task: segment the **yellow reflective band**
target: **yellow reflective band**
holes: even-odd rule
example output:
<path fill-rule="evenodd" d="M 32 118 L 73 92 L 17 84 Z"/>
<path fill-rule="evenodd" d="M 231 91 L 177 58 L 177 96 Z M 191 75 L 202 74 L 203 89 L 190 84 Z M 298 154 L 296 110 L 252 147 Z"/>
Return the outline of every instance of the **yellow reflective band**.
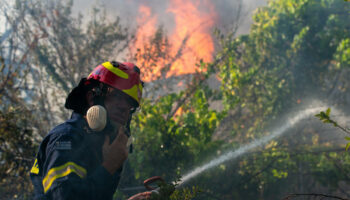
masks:
<path fill-rule="evenodd" d="M 30 173 L 37 174 L 39 174 L 39 170 L 37 160 L 36 158 L 35 161 L 31 169 Z"/>
<path fill-rule="evenodd" d="M 73 172 L 77 174 L 80 178 L 84 178 L 86 175 L 86 169 L 72 162 L 67 162 L 67 163 L 61 166 L 50 169 L 46 176 L 45 177 L 42 182 L 43 183 L 44 193 L 46 193 L 49 189 L 55 180 L 59 178 L 64 177 L 68 175 Z"/>
<path fill-rule="evenodd" d="M 110 62 L 106 62 L 101 65 L 103 66 L 110 71 L 116 75 L 122 78 L 127 79 L 129 78 L 128 74 L 118 68 L 113 66 Z"/>
<path fill-rule="evenodd" d="M 134 99 L 139 103 L 139 97 L 141 94 L 142 89 L 142 85 L 140 84 L 139 83 L 139 87 L 138 89 L 137 85 L 135 85 L 131 88 L 129 89 L 121 90 L 130 96 Z"/>

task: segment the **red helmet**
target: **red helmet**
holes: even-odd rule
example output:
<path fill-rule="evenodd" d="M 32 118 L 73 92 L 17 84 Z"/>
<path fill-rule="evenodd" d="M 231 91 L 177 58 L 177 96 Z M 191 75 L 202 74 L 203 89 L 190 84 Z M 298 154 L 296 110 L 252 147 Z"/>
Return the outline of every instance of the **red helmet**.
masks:
<path fill-rule="evenodd" d="M 110 62 L 106 62 L 99 65 L 93 70 L 87 78 L 87 80 L 93 79 L 106 84 L 123 92 L 128 95 L 133 99 L 139 104 L 142 96 L 142 88 L 143 90 L 142 82 L 140 78 L 140 69 L 136 65 L 127 62 L 123 63 L 119 63 L 114 61 Z"/>

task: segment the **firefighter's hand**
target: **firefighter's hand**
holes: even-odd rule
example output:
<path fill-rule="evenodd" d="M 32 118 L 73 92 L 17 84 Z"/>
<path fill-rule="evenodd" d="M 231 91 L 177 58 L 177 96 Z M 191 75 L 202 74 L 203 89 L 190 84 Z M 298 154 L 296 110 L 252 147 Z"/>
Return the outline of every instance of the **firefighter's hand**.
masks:
<path fill-rule="evenodd" d="M 103 147 L 103 162 L 102 164 L 110 174 L 114 174 L 123 164 L 123 162 L 127 159 L 128 155 L 127 144 L 128 139 L 124 131 L 123 127 L 121 127 L 117 136 L 115 140 L 110 144 L 110 139 L 108 135 L 105 136 L 105 139 Z"/>
<path fill-rule="evenodd" d="M 151 192 L 142 192 L 144 193 L 139 193 L 129 198 L 128 200 L 139 200 L 150 199 L 151 195 Z"/>

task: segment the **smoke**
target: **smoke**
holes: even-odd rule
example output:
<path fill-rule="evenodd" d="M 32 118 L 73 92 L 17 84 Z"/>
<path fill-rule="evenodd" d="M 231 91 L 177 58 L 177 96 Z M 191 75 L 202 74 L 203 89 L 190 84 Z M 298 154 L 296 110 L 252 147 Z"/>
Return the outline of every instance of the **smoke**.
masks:
<path fill-rule="evenodd" d="M 137 28 L 136 19 L 138 15 L 138 10 L 141 5 L 144 5 L 151 8 L 153 15 L 157 15 L 159 19 L 157 24 L 164 26 L 168 32 L 171 32 L 175 24 L 174 16 L 167 10 L 171 1 L 170 0 L 166 1 L 150 0 L 146 1 L 132 0 L 102 0 L 98 1 L 94 0 L 74 0 L 73 11 L 76 15 L 79 12 L 85 15 L 91 13 L 92 6 L 96 5 L 100 5 L 106 8 L 107 17 L 110 18 L 120 17 L 122 24 L 126 25 L 133 29 Z M 207 2 L 213 4 L 215 8 L 218 17 L 214 27 L 228 31 L 232 28 L 232 24 L 237 22 L 238 18 L 240 18 L 239 28 L 237 31 L 238 34 L 245 34 L 249 32 L 252 21 L 252 16 L 254 12 L 258 7 L 266 5 L 267 0 L 227 0 L 215 1 L 211 0 L 207 1 L 201 0 L 196 0 L 198 7 L 202 12 L 207 13 L 209 12 L 205 4 Z M 241 11 L 239 11 L 240 7 L 241 3 Z"/>

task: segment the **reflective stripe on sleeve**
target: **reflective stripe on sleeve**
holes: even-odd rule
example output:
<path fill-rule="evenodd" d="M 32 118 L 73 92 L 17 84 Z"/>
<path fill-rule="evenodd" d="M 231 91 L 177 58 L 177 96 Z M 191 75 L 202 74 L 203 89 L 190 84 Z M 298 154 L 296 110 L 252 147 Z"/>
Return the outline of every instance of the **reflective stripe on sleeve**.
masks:
<path fill-rule="evenodd" d="M 84 178 L 86 175 L 86 169 L 78 165 L 73 162 L 68 162 L 63 165 L 50 169 L 46 176 L 45 177 L 42 182 L 43 183 L 44 193 L 46 193 L 49 189 L 55 180 L 59 178 L 67 176 L 71 173 L 76 173 L 80 178 Z"/>
<path fill-rule="evenodd" d="M 39 174 L 39 168 L 38 163 L 36 158 L 35 161 L 31 169 L 30 173 L 37 174 Z"/>

